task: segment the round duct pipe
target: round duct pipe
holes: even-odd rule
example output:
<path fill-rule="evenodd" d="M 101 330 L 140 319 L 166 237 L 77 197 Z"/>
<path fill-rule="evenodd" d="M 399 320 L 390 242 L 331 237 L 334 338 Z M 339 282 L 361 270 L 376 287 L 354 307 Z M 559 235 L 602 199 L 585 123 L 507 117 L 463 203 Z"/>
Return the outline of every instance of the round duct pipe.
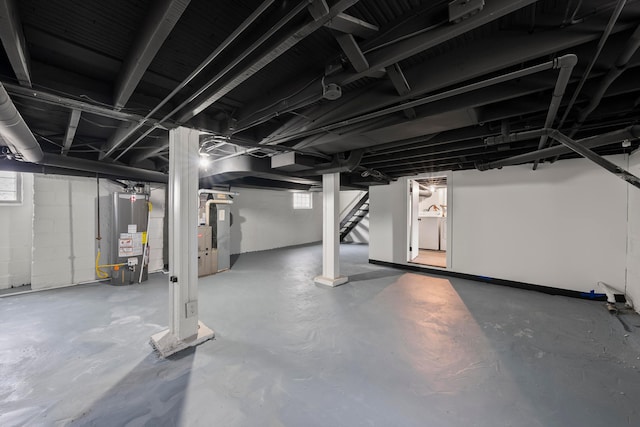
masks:
<path fill-rule="evenodd" d="M 20 154 L 23 159 L 33 163 L 37 163 L 41 161 L 43 157 L 43 153 L 39 145 L 34 136 L 11 100 L 4 86 L 0 83 L 0 140 L 3 140 L 15 153 Z"/>

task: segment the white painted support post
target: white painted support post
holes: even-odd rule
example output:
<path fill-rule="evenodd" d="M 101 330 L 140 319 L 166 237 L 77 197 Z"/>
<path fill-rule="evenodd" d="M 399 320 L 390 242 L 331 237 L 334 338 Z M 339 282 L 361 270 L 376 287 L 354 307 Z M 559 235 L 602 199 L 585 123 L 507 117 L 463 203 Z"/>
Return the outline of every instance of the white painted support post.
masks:
<path fill-rule="evenodd" d="M 317 276 L 314 280 L 315 283 L 334 287 L 344 284 L 348 281 L 348 277 L 340 276 L 339 245 L 339 213 L 340 203 L 339 199 L 340 183 L 340 173 L 323 174 L 323 271 L 321 276 Z"/>
<path fill-rule="evenodd" d="M 170 312 L 169 329 L 151 336 L 151 343 L 159 352 L 164 357 L 213 338 L 215 333 L 198 320 L 198 295 L 197 248 L 197 222 L 199 175 L 199 131 L 181 127 L 169 132 L 169 215 L 169 314 Z"/>

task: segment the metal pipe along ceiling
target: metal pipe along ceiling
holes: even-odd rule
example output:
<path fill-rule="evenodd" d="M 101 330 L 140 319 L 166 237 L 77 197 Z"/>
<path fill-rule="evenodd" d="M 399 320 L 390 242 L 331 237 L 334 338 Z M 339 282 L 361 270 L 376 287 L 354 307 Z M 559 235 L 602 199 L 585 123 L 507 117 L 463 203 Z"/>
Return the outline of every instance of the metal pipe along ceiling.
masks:
<path fill-rule="evenodd" d="M 630 38 L 621 54 L 618 57 L 615 64 L 600 81 L 592 96 L 588 105 L 581 111 L 579 116 L 572 128 L 568 136 L 572 139 L 591 113 L 597 108 L 609 87 L 626 69 L 631 58 L 640 47 L 640 26 L 638 26 Z M 550 161 L 554 162 L 558 160 L 557 156 Z"/>
<path fill-rule="evenodd" d="M 43 151 L 11 100 L 4 86 L 0 82 L 0 137 L 13 151 L 22 156 L 22 158 L 30 162 L 35 163 L 39 162 L 43 157 Z"/>
<path fill-rule="evenodd" d="M 300 132 L 274 139 L 265 141 L 265 143 L 272 144 L 277 144 L 294 139 L 306 137 L 333 130 L 346 126 L 381 117 L 390 114 L 402 111 L 406 109 L 449 98 L 500 83 L 517 79 L 525 76 L 555 68 L 562 68 L 575 61 L 577 56 L 570 54 L 533 66 L 520 70 L 508 73 L 479 82 L 470 84 L 430 96 L 398 105 L 331 124 L 307 131 Z"/>
<path fill-rule="evenodd" d="M 566 120 L 584 85 L 603 48 L 617 21 L 626 3 L 626 0 L 618 0 L 618 2 L 602 35 L 598 44 L 596 51 L 591 60 L 576 89 L 570 100 L 569 104 L 566 109 L 557 128 L 561 128 Z"/>
<path fill-rule="evenodd" d="M 43 152 L 31 131 L 15 107 L 4 87 L 0 83 L 0 138 L 25 160 L 34 163 L 47 166 L 79 170 L 87 172 L 116 176 L 155 182 L 167 182 L 167 175 L 159 172 L 119 165 L 47 153 Z"/>
<path fill-rule="evenodd" d="M 550 137 L 561 143 L 573 151 L 579 154 L 585 158 L 591 161 L 637 188 L 640 188 L 640 178 L 604 158 L 578 142 L 573 140 L 560 132 L 556 130 L 551 132 Z"/>
<path fill-rule="evenodd" d="M 322 24 L 360 0 L 341 0 L 332 7 L 328 15 L 321 18 L 317 21 L 305 24 L 268 53 L 236 75 L 221 88 L 217 90 L 215 95 L 210 95 L 189 113 L 180 117 L 178 122 L 185 122 L 208 107 L 217 100 L 246 80 L 306 37 L 322 26 Z M 244 52 L 240 55 L 241 59 L 251 53 L 307 7 L 308 2 L 301 2 Z M 227 67 L 194 94 L 165 116 L 161 122 L 171 117 L 202 93 L 231 70 L 232 67 Z M 123 152 L 114 158 L 117 160 L 138 143 L 152 131 L 153 127 L 135 139 Z M 233 61 L 232 66 L 236 65 L 241 61 Z"/>
<path fill-rule="evenodd" d="M 562 145 L 557 145 L 528 153 L 484 164 L 477 165 L 478 169 L 483 170 L 499 168 L 512 165 L 521 164 L 545 158 L 566 154 L 573 151 L 567 147 Z M 635 125 L 623 129 L 575 141 L 587 148 L 595 148 L 626 140 L 632 140 L 640 138 L 640 125 Z M 496 137 L 491 141 L 494 143 L 500 143 L 502 138 L 506 141 L 519 141 L 537 137 L 544 133 L 551 137 L 552 129 L 543 129 L 512 134 L 506 137 Z"/>
<path fill-rule="evenodd" d="M 566 61 L 563 61 L 553 93 L 551 102 L 544 125 L 545 128 L 551 128 L 555 119 L 572 72 L 577 62 L 577 58 L 575 55 L 571 55 Z M 546 146 L 547 136 L 543 135 L 540 139 L 538 149 L 542 149 Z M 534 171 L 537 168 L 538 162 L 536 159 L 533 166 Z"/>
<path fill-rule="evenodd" d="M 619 56 L 613 68 L 610 69 L 600 82 L 597 88 L 595 89 L 594 94 L 589 103 L 581 112 L 569 135 L 572 139 L 577 132 L 579 128 L 600 103 L 605 93 L 610 86 L 625 70 L 631 58 L 640 47 L 640 26 L 638 26 L 630 38 L 623 51 Z"/>
<path fill-rule="evenodd" d="M 111 155 L 116 149 L 149 121 L 153 115 L 158 111 L 179 92 L 184 88 L 208 66 L 212 62 L 243 32 L 275 1 L 273 0 L 266 0 L 231 34 L 182 82 L 136 125 L 131 127 L 122 137 L 115 141 L 104 155 L 105 157 Z M 162 122 L 166 120 L 171 116 L 167 116 L 160 121 Z M 152 129 L 158 128 L 155 124 Z"/>

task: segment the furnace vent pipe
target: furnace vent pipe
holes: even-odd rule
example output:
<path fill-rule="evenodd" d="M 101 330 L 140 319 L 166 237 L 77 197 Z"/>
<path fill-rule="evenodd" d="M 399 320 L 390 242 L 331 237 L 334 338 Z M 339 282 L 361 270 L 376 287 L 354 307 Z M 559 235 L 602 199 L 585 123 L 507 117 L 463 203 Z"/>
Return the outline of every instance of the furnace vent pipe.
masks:
<path fill-rule="evenodd" d="M 563 145 L 556 145 L 524 154 L 484 164 L 477 164 L 478 170 L 485 170 L 499 168 L 512 165 L 520 164 L 570 153 L 573 150 Z M 634 125 L 623 129 L 575 141 L 587 148 L 595 148 L 626 140 L 632 140 L 640 138 L 640 125 Z M 542 133 L 550 136 L 554 131 L 553 129 L 543 129 L 512 134 L 506 137 L 500 136 L 489 138 L 484 141 L 489 145 L 503 142 L 518 141 L 539 137 Z"/>
<path fill-rule="evenodd" d="M 33 163 L 37 163 L 41 161 L 43 157 L 43 152 L 31 131 L 17 110 L 4 87 L 0 82 L 0 138 L 16 153 L 20 155 L 23 159 Z"/>
<path fill-rule="evenodd" d="M 548 128 L 552 127 L 555 120 L 563 97 L 572 72 L 577 62 L 577 55 L 569 54 L 557 59 L 560 70 L 556 83 L 547 115 L 544 124 L 544 128 Z M 547 135 L 542 135 L 539 141 L 538 150 L 543 149 L 546 145 L 548 137 Z M 534 171 L 537 168 L 539 160 L 535 160 L 533 167 Z"/>

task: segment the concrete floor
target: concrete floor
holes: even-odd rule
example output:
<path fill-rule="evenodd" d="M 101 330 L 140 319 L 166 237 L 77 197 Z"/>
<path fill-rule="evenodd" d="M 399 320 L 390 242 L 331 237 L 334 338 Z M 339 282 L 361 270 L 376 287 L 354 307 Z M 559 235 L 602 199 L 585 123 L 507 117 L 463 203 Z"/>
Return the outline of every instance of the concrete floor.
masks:
<path fill-rule="evenodd" d="M 0 298 L 0 425 L 197 426 L 608 426 L 640 425 L 640 316 L 630 313 L 611 317 L 600 302 L 584 301 L 456 279 L 435 278 L 367 264 L 367 246 L 342 245 L 343 272 L 351 277 L 349 284 L 333 289 L 315 286 L 311 279 L 320 272 L 321 246 L 302 247 L 241 255 L 231 271 L 200 280 L 200 319 L 216 330 L 217 338 L 170 360 L 159 360 L 148 343 L 149 336 L 167 327 L 167 276 L 156 274 L 145 284 L 126 287 L 92 285 Z"/>

